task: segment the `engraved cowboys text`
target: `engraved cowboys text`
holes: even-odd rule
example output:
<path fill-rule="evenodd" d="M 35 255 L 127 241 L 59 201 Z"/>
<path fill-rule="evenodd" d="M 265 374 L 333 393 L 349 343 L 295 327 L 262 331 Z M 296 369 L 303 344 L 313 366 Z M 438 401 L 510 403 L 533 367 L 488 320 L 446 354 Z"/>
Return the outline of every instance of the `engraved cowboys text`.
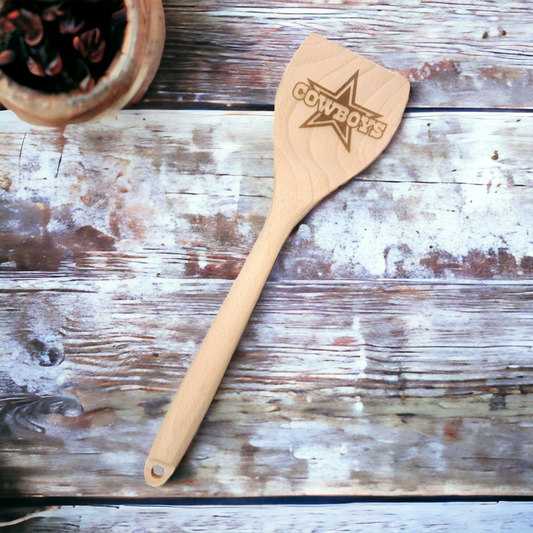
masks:
<path fill-rule="evenodd" d="M 307 83 L 301 82 L 296 84 L 293 90 L 293 96 L 298 100 L 302 101 L 308 106 L 315 109 L 315 113 L 308 118 L 300 127 L 302 128 L 332 126 L 348 151 L 350 150 L 352 132 L 356 131 L 375 139 L 381 139 L 388 124 L 379 120 L 382 116 L 356 103 L 355 96 L 359 71 L 358 71 L 335 92 L 328 89 L 309 79 Z"/>

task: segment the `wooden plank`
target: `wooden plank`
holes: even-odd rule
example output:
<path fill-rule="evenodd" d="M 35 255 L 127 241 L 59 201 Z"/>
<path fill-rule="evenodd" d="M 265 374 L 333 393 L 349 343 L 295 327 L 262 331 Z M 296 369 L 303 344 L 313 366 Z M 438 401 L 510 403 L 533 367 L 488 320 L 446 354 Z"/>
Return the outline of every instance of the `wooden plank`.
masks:
<path fill-rule="evenodd" d="M 485 0 L 470 4 L 457 0 L 439 2 L 407 3 L 398 0 L 386 3 L 375 1 L 361 3 L 356 1 L 331 2 L 327 0 L 291 1 L 271 1 L 266 5 L 230 0 L 212 0 L 187 3 L 177 0 L 164 0 L 167 28 L 166 46 L 160 69 L 148 93 L 139 105 L 143 108 L 177 108 L 181 106 L 216 105 L 240 106 L 273 105 L 276 90 L 285 67 L 301 42 L 312 32 L 316 32 L 370 59 L 409 78 L 412 84 L 410 107 L 500 107 L 531 108 L 533 104 L 530 88 L 533 82 L 532 41 L 533 14 L 530 1 L 507 0 L 500 2 Z"/>
<path fill-rule="evenodd" d="M 3 285 L 0 324 L 4 344 L 1 356 L 2 399 L 1 403 L 2 479 L 0 494 L 6 496 L 246 496 L 313 495 L 431 496 L 436 495 L 532 495 L 533 353 L 533 284 L 490 281 L 458 284 L 398 281 L 269 282 L 201 429 L 175 476 L 157 492 L 143 483 L 143 462 L 174 392 L 231 283 L 223 280 L 157 280 L 150 276 L 119 280 L 13 276 Z"/>
<path fill-rule="evenodd" d="M 411 113 L 385 155 L 358 180 L 342 188 L 306 218 L 285 248 L 207 419 L 177 476 L 157 494 L 203 496 L 306 494 L 421 495 L 448 494 L 531 494 L 531 316 L 531 179 L 529 151 L 533 116 L 527 113 Z M 271 113 L 125 112 L 101 122 L 51 131 L 23 125 L 9 113 L 1 113 L 0 155 L 3 289 L 0 322 L 3 342 L 1 383 L 2 495 L 154 496 L 142 480 L 142 464 L 170 399 L 264 220 L 272 188 Z M 426 277 L 429 281 L 371 281 L 381 277 Z"/>
<path fill-rule="evenodd" d="M 59 533 L 75 531 L 149 531 L 153 533 L 175 532 L 186 533 L 198 532 L 283 533 L 290 531 L 297 533 L 327 533 L 338 532 L 367 533 L 384 533 L 392 531 L 408 531 L 412 533 L 427 533 L 437 531 L 441 533 L 461 531 L 467 526 L 471 533 L 494 533 L 506 530 L 526 532 L 531 530 L 533 519 L 533 503 L 501 502 L 497 503 L 427 503 L 423 504 L 355 503 L 340 505 L 324 505 L 204 506 L 170 508 L 161 506 L 112 507 L 94 506 L 63 506 L 35 512 L 18 508 L 17 513 L 28 513 L 23 518 L 12 520 L 19 533 Z"/>
<path fill-rule="evenodd" d="M 163 0 L 167 27 L 166 45 L 161 65 L 154 81 L 138 108 L 163 109 L 205 106 L 271 106 L 284 69 L 299 45 L 312 32 L 316 32 L 408 78 L 412 85 L 410 107 L 532 108 L 533 104 L 530 88 L 533 82 L 532 38 L 533 15 L 529 0 L 481 1 L 471 4 L 456 0 L 407 4 L 398 0 L 384 4 L 375 0 L 363 3 L 355 1 L 331 2 L 327 0 L 289 1 L 270 1 L 264 5 L 234 0 L 204 0 L 186 3 L 181 0 Z"/>
<path fill-rule="evenodd" d="M 3 184 L 0 199 L 0 270 L 54 271 L 58 276 L 129 278 L 139 273 L 175 278 L 193 277 L 234 279 L 263 224 L 270 202 L 273 184 L 272 114 L 255 112 L 179 112 L 127 111 L 101 122 L 69 127 L 63 133 L 25 126 L 7 111 L 0 115 L 4 131 L 0 134 L 0 178 Z M 533 243 L 529 221 L 533 219 L 533 178 L 530 154 L 533 131 L 533 113 L 409 113 L 394 140 L 378 161 L 315 208 L 289 239 L 274 268 L 271 279 L 435 278 L 450 279 L 533 279 Z"/>

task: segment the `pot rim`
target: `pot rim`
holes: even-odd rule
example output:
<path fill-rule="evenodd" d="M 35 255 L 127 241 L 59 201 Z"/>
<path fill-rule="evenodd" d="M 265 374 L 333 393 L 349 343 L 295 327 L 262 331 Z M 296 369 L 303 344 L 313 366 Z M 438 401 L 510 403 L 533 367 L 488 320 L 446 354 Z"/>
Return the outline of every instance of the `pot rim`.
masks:
<path fill-rule="evenodd" d="M 124 81 L 128 79 L 133 84 L 134 72 L 133 61 L 141 32 L 140 27 L 140 0 L 125 0 L 127 20 L 122 46 L 104 74 L 98 81 L 93 89 L 87 93 L 77 93 L 72 94 L 68 92 L 49 94 L 27 87 L 16 82 L 0 70 L 0 101 L 5 107 L 23 115 L 25 120 L 35 123 L 44 124 L 62 122 L 72 122 L 84 115 L 93 111 L 108 102 L 111 96 L 115 96 L 113 100 L 119 100 L 121 94 L 120 90 L 124 85 Z"/>

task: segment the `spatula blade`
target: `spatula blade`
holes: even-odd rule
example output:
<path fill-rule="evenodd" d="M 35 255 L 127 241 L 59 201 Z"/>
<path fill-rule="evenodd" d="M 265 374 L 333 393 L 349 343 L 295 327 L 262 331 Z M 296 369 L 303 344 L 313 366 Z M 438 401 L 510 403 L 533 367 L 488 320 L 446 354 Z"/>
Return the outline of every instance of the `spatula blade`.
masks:
<path fill-rule="evenodd" d="M 275 104 L 274 131 L 276 188 L 285 189 L 283 181 L 295 185 L 307 197 L 302 199 L 309 209 L 319 200 L 362 171 L 376 159 L 388 144 L 399 125 L 407 103 L 410 84 L 406 79 L 316 34 L 311 34 L 302 44 L 288 66 L 278 89 Z M 306 193 L 312 189 L 312 198 Z"/>

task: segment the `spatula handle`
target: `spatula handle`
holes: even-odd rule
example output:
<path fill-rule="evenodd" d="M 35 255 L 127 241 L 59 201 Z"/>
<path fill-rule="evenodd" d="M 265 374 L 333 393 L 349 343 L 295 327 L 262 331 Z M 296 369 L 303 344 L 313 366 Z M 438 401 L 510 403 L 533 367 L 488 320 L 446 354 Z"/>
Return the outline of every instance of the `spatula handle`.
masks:
<path fill-rule="evenodd" d="M 148 484 L 154 487 L 160 486 L 168 480 L 181 460 L 197 431 L 214 397 L 229 363 L 281 248 L 296 222 L 276 211 L 274 201 L 264 226 L 241 271 L 230 290 L 184 378 L 172 402 L 154 441 L 145 466 L 145 479 Z"/>

